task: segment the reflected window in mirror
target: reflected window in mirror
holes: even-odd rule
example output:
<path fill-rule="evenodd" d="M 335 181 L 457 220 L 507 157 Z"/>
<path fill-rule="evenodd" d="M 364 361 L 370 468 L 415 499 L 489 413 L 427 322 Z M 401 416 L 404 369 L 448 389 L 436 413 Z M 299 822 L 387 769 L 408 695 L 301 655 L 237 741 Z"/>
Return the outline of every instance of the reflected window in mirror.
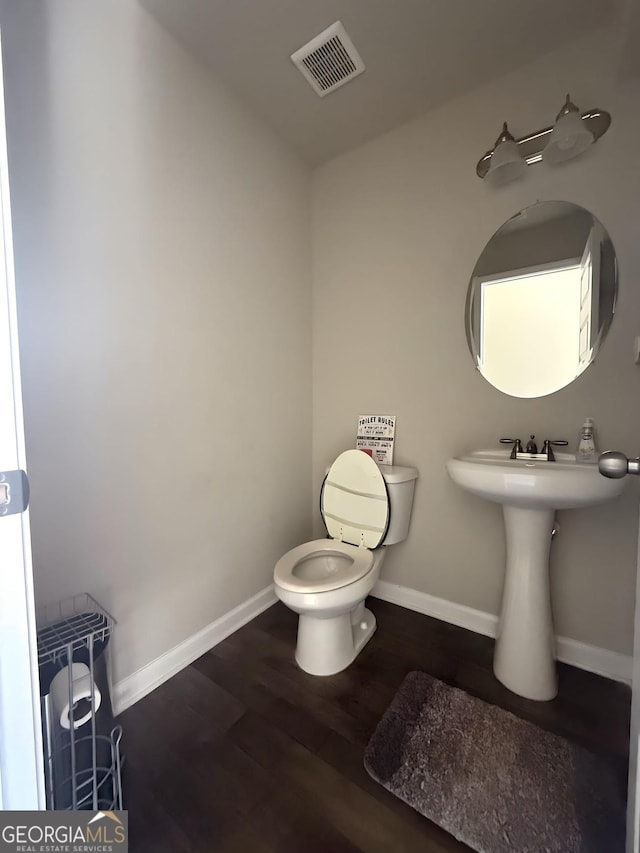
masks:
<path fill-rule="evenodd" d="M 467 337 L 471 353 L 480 372 L 495 387 L 512 396 L 532 398 L 550 394 L 566 386 L 584 371 L 595 358 L 613 317 L 617 288 L 617 274 L 615 252 L 605 229 L 587 210 L 566 202 L 544 202 L 525 209 L 505 223 L 491 239 L 480 256 L 472 274 L 467 299 Z"/>

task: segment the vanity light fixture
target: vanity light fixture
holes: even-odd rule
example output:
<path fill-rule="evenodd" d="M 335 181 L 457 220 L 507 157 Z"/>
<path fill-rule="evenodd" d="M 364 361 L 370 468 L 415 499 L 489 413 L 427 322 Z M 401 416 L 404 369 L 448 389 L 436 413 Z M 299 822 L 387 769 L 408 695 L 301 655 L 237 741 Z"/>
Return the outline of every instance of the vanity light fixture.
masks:
<path fill-rule="evenodd" d="M 505 121 L 502 131 L 495 144 L 488 167 L 487 178 L 490 183 L 497 186 L 516 179 L 524 173 L 526 165 L 518 146 L 514 138 L 508 129 L 507 123 Z"/>
<path fill-rule="evenodd" d="M 593 109 L 581 114 L 567 94 L 567 99 L 556 119 L 556 124 L 514 140 L 508 131 L 506 123 L 501 134 L 492 150 L 486 152 L 477 164 L 476 171 L 480 178 L 488 178 L 492 184 L 499 185 L 519 177 L 524 169 L 517 164 L 518 159 L 524 166 L 544 161 L 549 164 L 561 163 L 582 153 L 603 135 L 608 129 L 611 123 L 611 115 L 603 110 Z M 514 148 L 519 156 L 516 160 Z"/>
<path fill-rule="evenodd" d="M 594 141 L 594 134 L 582 120 L 577 107 L 571 102 L 569 93 L 567 94 L 565 103 L 556 117 L 556 121 L 542 155 L 545 162 L 553 164 L 559 163 L 577 156 L 586 150 Z"/>

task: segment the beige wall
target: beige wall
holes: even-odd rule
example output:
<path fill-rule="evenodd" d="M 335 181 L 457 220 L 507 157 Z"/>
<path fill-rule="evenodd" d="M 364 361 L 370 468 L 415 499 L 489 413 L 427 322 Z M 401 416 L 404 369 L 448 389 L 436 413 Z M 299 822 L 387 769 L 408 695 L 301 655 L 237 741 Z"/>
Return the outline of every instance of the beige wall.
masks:
<path fill-rule="evenodd" d="M 86 3 L 75 0 L 9 0 L 1 7 L 27 446 L 32 490 L 32 528 L 37 599 L 42 603 L 88 589 L 120 620 L 115 642 L 115 679 L 126 676 L 269 584 L 276 558 L 310 534 L 310 318 L 308 173 L 132 0 Z"/>
<path fill-rule="evenodd" d="M 632 345 L 640 317 L 640 171 L 637 160 L 637 140 L 640 134 L 640 96 L 636 83 L 618 83 L 619 34 L 607 31 L 581 41 L 444 106 L 319 168 L 314 175 L 313 218 L 313 382 L 314 490 L 318 488 L 325 466 L 340 450 L 353 445 L 358 413 L 380 412 L 397 414 L 396 462 L 415 465 L 420 469 L 409 540 L 389 550 L 381 578 L 485 611 L 498 612 L 503 573 L 504 545 L 500 507 L 463 493 L 447 479 L 445 459 L 463 451 L 496 445 L 501 435 L 567 438 L 574 446 L 585 415 L 594 417 L 601 448 L 618 448 L 634 456 L 640 451 L 640 370 L 632 361 Z M 475 370 L 465 341 L 464 308 L 469 275 L 486 242 L 503 222 L 520 209 L 545 198 L 571 201 L 590 209 L 606 226 L 617 250 L 621 274 L 618 312 L 597 362 L 568 387 L 546 398 L 522 401 L 496 392 Z M 558 633 L 616 651 L 631 653 L 632 643 L 637 533 L 637 484 L 630 481 L 626 495 L 614 504 L 589 510 L 559 513 L 560 533 L 552 550 L 552 588 Z M 522 181 L 495 190 L 475 177 L 475 163 L 495 138 L 505 117 L 516 136 L 551 122 L 568 90 L 584 109 L 598 105 L 613 112 L 611 131 L 585 157 L 557 168 L 531 167 Z M 316 533 L 322 532 L 316 513 Z"/>
<path fill-rule="evenodd" d="M 383 578 L 484 610 L 497 612 L 504 555 L 500 509 L 459 492 L 446 477 L 444 462 L 452 453 L 493 444 L 505 432 L 576 439 L 585 414 L 595 417 L 601 445 L 638 453 L 639 373 L 630 356 L 640 310 L 639 174 L 636 163 L 640 97 L 615 84 L 616 38 L 585 42 L 481 89 L 322 167 L 315 174 L 313 209 L 313 383 L 310 370 L 309 230 L 307 174 L 253 118 L 131 0 L 89 4 L 75 0 L 0 2 L 7 107 L 36 585 L 40 603 L 87 588 L 120 620 L 115 639 L 116 679 L 131 673 L 268 584 L 275 559 L 309 536 L 312 512 L 320 535 L 316 496 L 326 464 L 354 441 L 357 414 L 374 411 L 398 414 L 396 459 L 421 469 L 409 541 L 389 551 Z M 520 208 L 547 197 L 574 201 L 592 210 L 606 226 L 618 250 L 621 272 L 620 310 L 597 363 L 569 388 L 542 400 L 514 400 L 495 391 L 475 372 L 466 346 L 463 319 L 467 281 L 479 253 L 495 229 Z M 559 632 L 618 651 L 630 652 L 634 595 L 637 486 L 630 482 L 628 495 L 614 506 L 561 515 L 561 533 L 553 550 L 553 592 Z M 551 121 L 568 86 L 582 106 L 604 105 L 615 115 L 611 132 L 589 155 L 554 171 L 535 166 L 520 183 L 495 191 L 474 177 L 474 165 L 508 116 L 517 134 Z M 313 384 L 313 485 L 310 480 L 311 388 Z"/>

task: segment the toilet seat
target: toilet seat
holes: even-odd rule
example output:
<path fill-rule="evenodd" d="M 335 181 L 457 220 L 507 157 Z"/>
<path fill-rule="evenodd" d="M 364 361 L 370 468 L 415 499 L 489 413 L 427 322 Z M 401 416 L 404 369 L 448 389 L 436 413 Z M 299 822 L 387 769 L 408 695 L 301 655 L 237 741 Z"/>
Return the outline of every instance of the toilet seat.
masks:
<path fill-rule="evenodd" d="M 374 555 L 369 549 L 330 539 L 321 539 L 305 543 L 287 552 L 277 563 L 274 572 L 274 581 L 281 588 L 292 592 L 309 593 L 318 593 L 338 589 L 353 583 L 368 573 L 374 565 Z"/>
<path fill-rule="evenodd" d="M 389 526 L 389 499 L 385 480 L 378 466 L 370 456 L 359 450 L 347 450 L 340 454 L 330 468 L 321 489 L 321 512 L 330 538 L 311 541 L 289 551 L 277 563 L 274 572 L 274 582 L 283 590 L 300 593 L 321 593 L 339 589 L 354 583 L 371 571 L 375 559 L 372 551 L 383 543 Z"/>

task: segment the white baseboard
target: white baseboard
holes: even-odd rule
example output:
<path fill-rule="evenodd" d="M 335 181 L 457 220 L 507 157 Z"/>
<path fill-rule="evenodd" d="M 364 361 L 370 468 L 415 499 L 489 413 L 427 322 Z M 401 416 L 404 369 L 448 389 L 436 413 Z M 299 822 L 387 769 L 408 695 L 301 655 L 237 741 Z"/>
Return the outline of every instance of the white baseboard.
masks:
<path fill-rule="evenodd" d="M 113 708 L 116 716 L 153 690 L 276 602 L 277 598 L 271 584 L 252 597 L 168 651 L 114 685 L 113 694 Z"/>
<path fill-rule="evenodd" d="M 631 655 L 627 655 L 591 645 L 566 637 L 556 636 L 557 656 L 560 661 L 605 677 L 631 685 L 632 681 L 633 659 Z"/>
<path fill-rule="evenodd" d="M 170 678 L 276 602 L 277 598 L 270 585 L 206 627 L 114 685 L 112 701 L 116 716 Z M 496 637 L 498 618 L 494 615 L 386 581 L 378 581 L 370 595 L 489 637 Z M 633 658 L 629 656 L 563 637 L 557 637 L 558 660 L 621 682 L 631 683 Z"/>
<path fill-rule="evenodd" d="M 497 616 L 399 585 L 384 581 L 378 581 L 371 593 L 372 596 L 473 631 L 492 638 L 496 637 L 498 620 Z M 584 643 L 569 638 L 557 636 L 557 656 L 560 661 L 614 680 L 631 684 L 633 657 Z"/>

